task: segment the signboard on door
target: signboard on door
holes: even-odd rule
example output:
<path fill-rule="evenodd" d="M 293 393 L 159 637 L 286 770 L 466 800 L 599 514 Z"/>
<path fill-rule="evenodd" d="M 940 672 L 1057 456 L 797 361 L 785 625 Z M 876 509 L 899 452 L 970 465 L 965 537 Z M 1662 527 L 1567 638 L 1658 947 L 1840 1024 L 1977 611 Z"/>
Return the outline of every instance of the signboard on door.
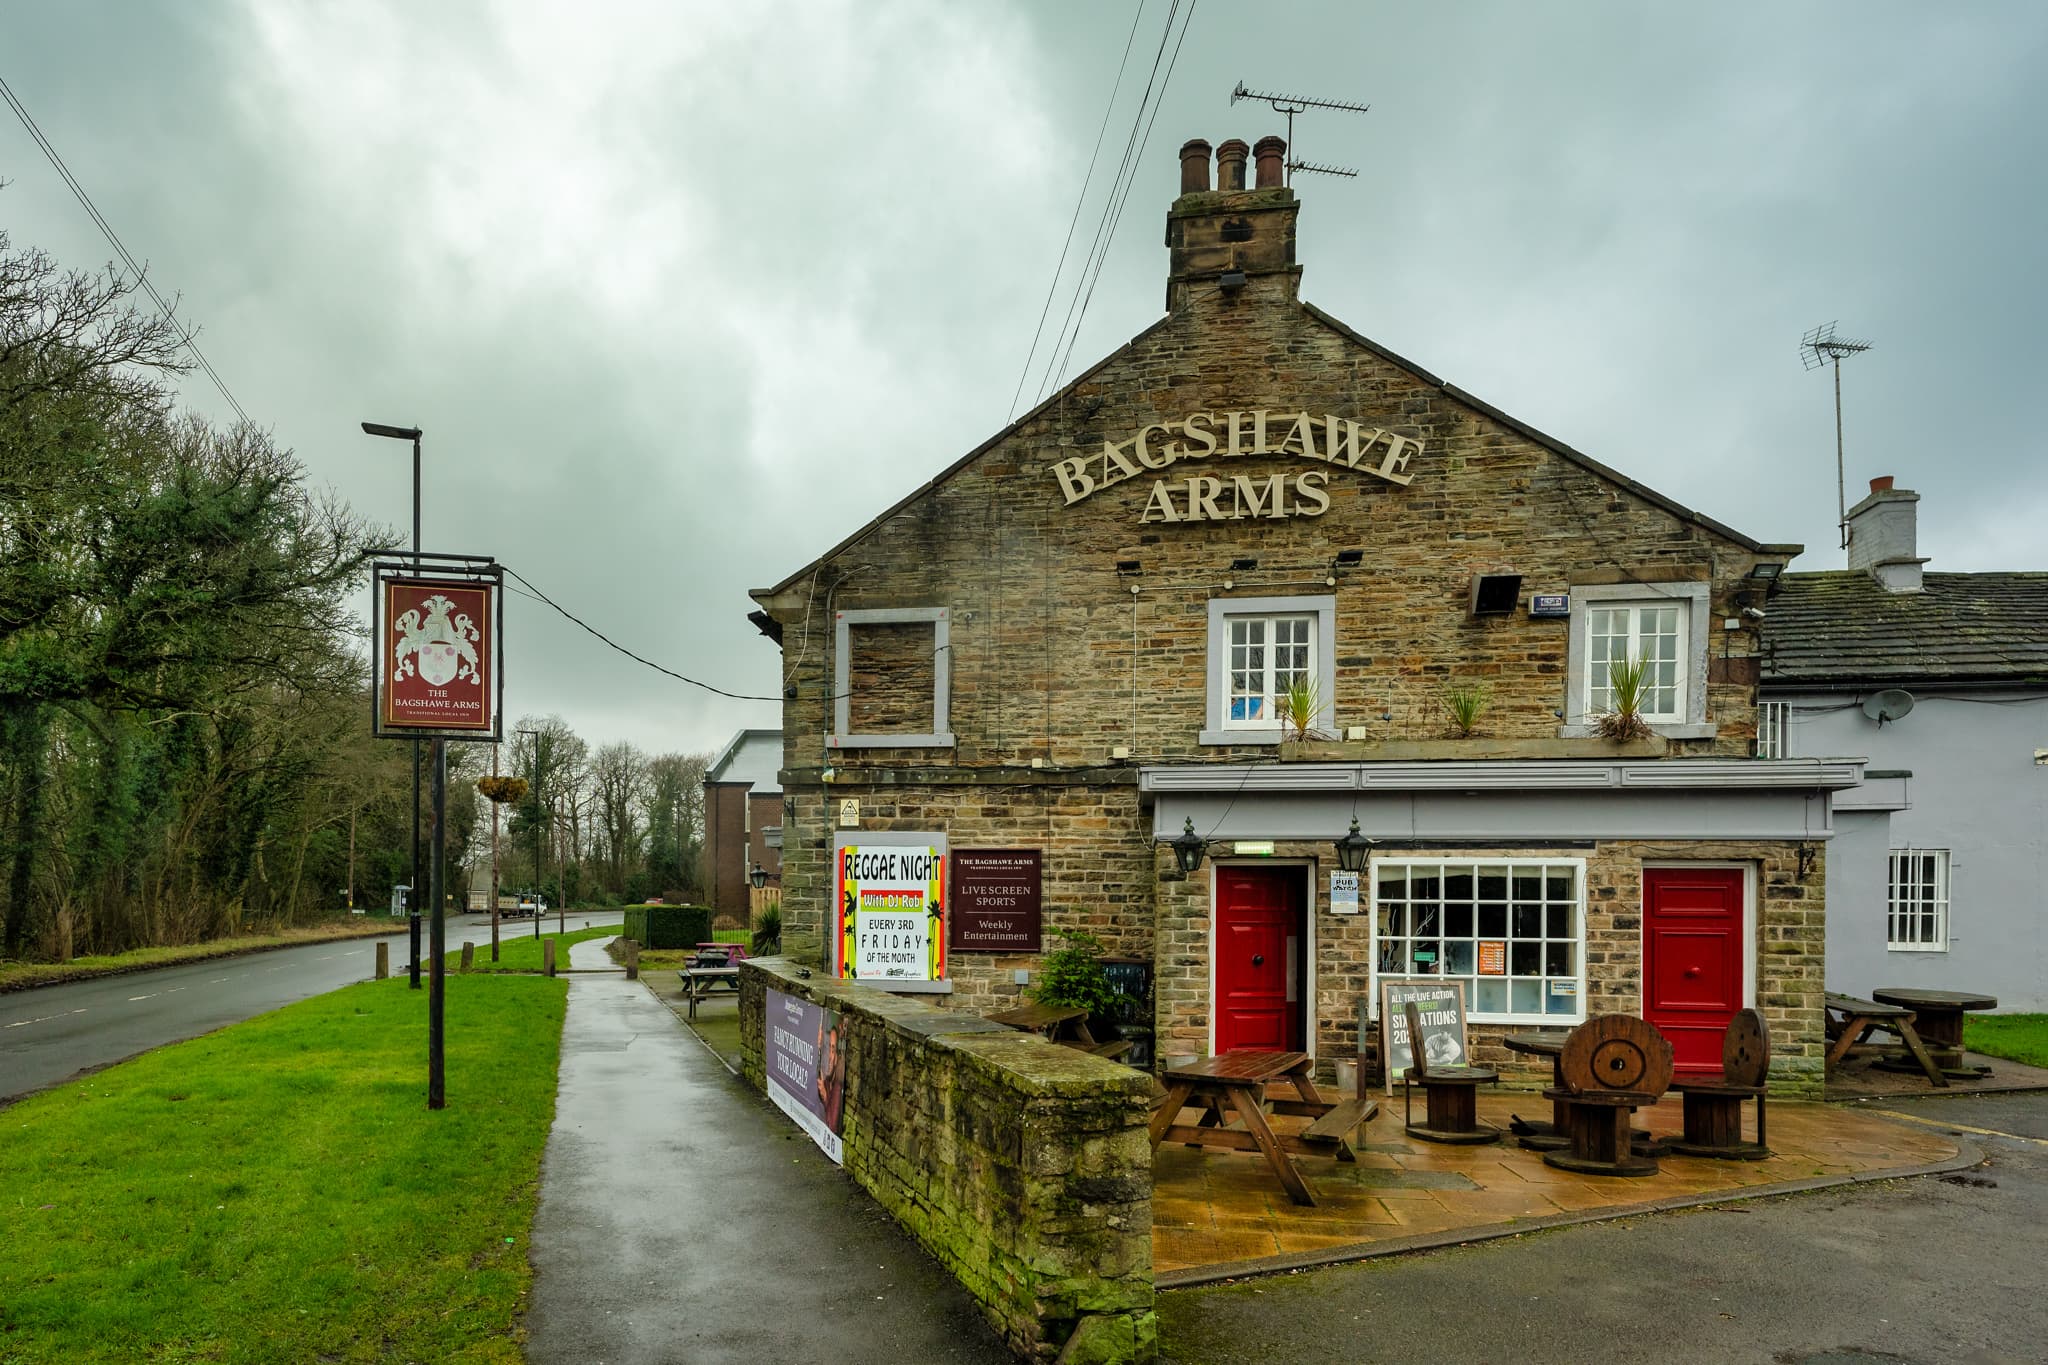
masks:
<path fill-rule="evenodd" d="M 769 1096 L 779 1109 L 792 1118 L 835 1163 L 842 1163 L 841 1123 L 847 1060 L 843 1014 L 771 988 L 766 994 L 765 1069 Z"/>
<path fill-rule="evenodd" d="M 1381 981 L 1382 1052 L 1388 1093 L 1413 1064 L 1415 1052 L 1407 1030 L 1405 1007 L 1411 1001 L 1417 1005 L 1422 1032 L 1420 1043 L 1425 1061 L 1434 1067 L 1469 1064 L 1464 982 Z"/>
<path fill-rule="evenodd" d="M 946 841 L 943 833 L 852 835 L 835 852 L 835 878 L 838 900 L 833 969 L 836 975 L 887 984 L 943 980 L 946 967 Z"/>
<path fill-rule="evenodd" d="M 373 731 L 376 735 L 495 742 L 501 738 L 499 592 L 496 568 L 421 577 L 391 565 L 378 565 L 375 574 L 375 649 Z"/>
<path fill-rule="evenodd" d="M 1042 945 L 1042 851 L 1037 849 L 953 849 L 951 853 L 952 898 L 950 907 L 951 947 L 957 951 L 1003 952 L 1007 951 L 1038 952 Z"/>

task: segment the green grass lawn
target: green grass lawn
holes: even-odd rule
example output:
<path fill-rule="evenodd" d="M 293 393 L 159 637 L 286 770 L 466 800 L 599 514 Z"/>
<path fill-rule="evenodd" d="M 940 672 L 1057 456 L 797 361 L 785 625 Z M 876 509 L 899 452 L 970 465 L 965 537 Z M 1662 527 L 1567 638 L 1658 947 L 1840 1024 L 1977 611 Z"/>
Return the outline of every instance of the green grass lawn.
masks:
<path fill-rule="evenodd" d="M 2027 1065 L 2048 1068 L 2048 1014 L 1974 1014 L 1966 1016 L 1964 1039 L 1966 1048 L 1981 1054 L 2013 1060 Z"/>
<path fill-rule="evenodd" d="M 253 934 L 188 945 L 139 949 L 120 954 L 77 957 L 67 964 L 0 960 L 0 992 L 135 970 L 236 955 L 257 950 L 334 941 L 339 939 L 386 934 L 405 928 L 405 920 L 366 915 L 267 934 Z"/>
<path fill-rule="evenodd" d="M 499 961 L 495 964 L 490 961 L 488 935 L 477 942 L 473 972 L 542 972 L 544 965 L 543 944 L 551 939 L 557 943 L 557 970 L 566 970 L 569 966 L 569 946 L 577 942 L 616 937 L 620 931 L 617 925 L 607 927 L 572 930 L 566 934 L 546 933 L 539 938 L 533 936 L 529 926 L 524 933 L 507 933 L 501 925 Z M 460 942 L 450 942 L 449 961 L 452 967 L 460 962 Z"/>
<path fill-rule="evenodd" d="M 566 986 L 561 980 L 449 976 L 447 984 L 447 1109 L 425 1109 L 425 1002 L 399 979 L 349 987 L 111 1068 L 0 1112 L 0 1363 L 375 1361 L 519 1362 L 514 1323 L 530 1284 L 527 1238 L 536 1205 L 539 1162 L 553 1111 Z"/>

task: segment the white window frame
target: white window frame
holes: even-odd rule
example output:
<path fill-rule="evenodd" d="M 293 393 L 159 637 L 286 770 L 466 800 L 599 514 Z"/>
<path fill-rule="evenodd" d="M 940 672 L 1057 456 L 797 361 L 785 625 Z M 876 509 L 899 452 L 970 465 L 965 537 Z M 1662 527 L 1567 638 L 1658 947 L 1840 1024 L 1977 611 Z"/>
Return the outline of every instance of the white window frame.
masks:
<path fill-rule="evenodd" d="M 1893 952 L 1942 953 L 1948 952 L 1952 887 L 1952 851 L 1948 849 L 1893 848 L 1888 859 L 1887 950 Z M 1917 878 L 1907 894 L 1902 895 L 1902 863 L 1908 859 L 1931 859 L 1932 885 L 1924 891 Z M 1915 924 L 1931 916 L 1932 922 L 1928 939 L 1900 939 L 1901 923 Z"/>
<path fill-rule="evenodd" d="M 956 742 L 950 727 L 950 613 L 946 607 L 916 608 L 847 609 L 836 612 L 834 678 L 834 733 L 827 738 L 829 749 L 859 748 L 951 748 Z M 929 623 L 933 631 L 933 731 L 926 733 L 849 734 L 850 708 L 852 626 L 864 625 L 920 624 Z"/>
<path fill-rule="evenodd" d="M 1468 1022 L 1486 1025 L 1574 1025 L 1587 1019 L 1587 859 L 1576 858 L 1392 856 L 1370 859 L 1368 873 L 1371 885 L 1370 994 L 1372 1016 L 1377 1019 L 1380 981 L 1465 982 Z M 1435 867 L 1448 871 L 1470 869 L 1476 874 L 1480 866 L 1508 866 L 1512 890 L 1512 868 L 1536 868 L 1544 875 L 1554 868 L 1569 871 L 1576 889 L 1573 910 L 1576 932 L 1574 955 L 1575 1009 L 1574 1013 L 1480 1012 L 1477 986 L 1482 979 L 1477 973 L 1477 945 L 1479 941 L 1475 884 L 1473 973 L 1424 975 L 1381 971 L 1382 905 L 1380 890 L 1382 870 L 1392 867 Z M 1512 969 L 1514 935 L 1506 932 L 1508 965 Z M 1507 928 L 1512 930 L 1512 894 L 1507 899 L 1509 914 Z M 1510 983 L 1517 979 L 1511 972 L 1499 979 Z"/>
<path fill-rule="evenodd" d="M 1789 703 L 1785 701 L 1759 701 L 1758 706 L 1757 737 L 1755 755 L 1758 759 L 1777 759 L 1789 756 L 1787 746 L 1788 737 Z"/>
<path fill-rule="evenodd" d="M 1594 608 L 1679 606 L 1678 714 L 1662 718 L 1646 717 L 1655 734 L 1673 739 L 1714 738 L 1718 728 L 1708 721 L 1706 681 L 1711 589 L 1706 581 L 1573 586 L 1571 593 L 1564 725 L 1558 730 L 1561 737 L 1589 737 L 1597 734 L 1598 714 L 1591 711 L 1590 616 Z"/>
<path fill-rule="evenodd" d="M 1335 736 L 1338 732 L 1334 706 L 1335 656 L 1335 595 L 1327 594 L 1292 597 L 1236 597 L 1211 599 L 1208 604 L 1207 689 L 1205 722 L 1198 741 L 1206 745 L 1279 744 L 1287 728 L 1276 716 L 1268 720 L 1251 722 L 1230 720 L 1230 637 L 1232 620 L 1252 618 L 1306 617 L 1312 619 L 1309 675 L 1319 689 L 1321 704 L 1313 728 Z M 1269 635 L 1266 650 L 1268 680 L 1271 675 L 1271 644 Z"/>

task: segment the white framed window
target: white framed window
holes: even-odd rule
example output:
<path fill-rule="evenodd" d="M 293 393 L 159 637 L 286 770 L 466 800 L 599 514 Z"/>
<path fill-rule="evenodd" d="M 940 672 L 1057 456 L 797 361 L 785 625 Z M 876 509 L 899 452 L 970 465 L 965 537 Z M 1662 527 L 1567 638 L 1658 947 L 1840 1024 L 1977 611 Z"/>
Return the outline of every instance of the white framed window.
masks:
<path fill-rule="evenodd" d="M 1893 951 L 1946 952 L 1948 945 L 1950 851 L 1945 849 L 1893 849 L 1890 854 L 1888 910 L 1888 948 Z"/>
<path fill-rule="evenodd" d="M 1206 713 L 1199 741 L 1204 744 L 1276 744 L 1284 735 L 1282 700 L 1291 685 L 1306 683 L 1314 688 L 1320 706 L 1312 729 L 1334 735 L 1334 595 L 1282 598 L 1218 598 L 1208 603 L 1208 680 Z"/>
<path fill-rule="evenodd" d="M 1666 738 L 1712 738 L 1717 729 L 1706 717 L 1707 623 L 1711 588 L 1705 581 L 1574 586 L 1571 593 L 1565 720 L 1561 736 L 1584 736 L 1596 733 L 1599 718 L 1614 706 L 1609 667 L 1615 660 L 1641 661 L 1645 666 L 1644 719 Z"/>
<path fill-rule="evenodd" d="M 1314 683 L 1312 666 L 1316 620 L 1312 614 L 1283 615 L 1234 615 L 1227 617 L 1227 700 L 1224 722 L 1225 728 L 1264 727 L 1279 721 L 1284 709 L 1281 703 L 1292 686 Z"/>
<path fill-rule="evenodd" d="M 1759 703 L 1755 757 L 1762 759 L 1774 759 L 1787 757 L 1787 721 L 1789 703 L 1782 701 L 1764 701 Z"/>
<path fill-rule="evenodd" d="M 1372 997 L 1376 1003 L 1381 978 L 1463 981 L 1469 1017 L 1476 1023 L 1578 1023 L 1585 1018 L 1585 860 L 1434 859 L 1374 859 L 1371 865 L 1374 931 Z"/>
<path fill-rule="evenodd" d="M 1588 613 L 1587 713 L 1597 716 L 1613 710 L 1612 665 L 1640 662 L 1644 668 L 1642 714 L 1649 721 L 1676 721 L 1684 716 L 1685 682 L 1680 663 L 1686 613 L 1682 603 L 1660 602 L 1595 606 Z"/>

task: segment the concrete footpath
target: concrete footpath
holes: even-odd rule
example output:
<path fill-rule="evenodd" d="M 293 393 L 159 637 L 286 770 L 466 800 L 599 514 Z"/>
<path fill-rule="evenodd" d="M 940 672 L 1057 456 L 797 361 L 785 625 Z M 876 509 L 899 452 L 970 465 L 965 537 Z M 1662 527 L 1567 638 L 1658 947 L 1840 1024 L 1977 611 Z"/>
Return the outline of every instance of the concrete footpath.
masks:
<path fill-rule="evenodd" d="M 967 1294 L 786 1119 L 730 1073 L 641 984 L 618 975 L 571 976 L 556 1115 L 547 1145 L 531 1256 L 536 1271 L 525 1356 L 534 1365 L 640 1365 L 832 1361 L 837 1365 L 1013 1361 Z M 578 970 L 612 968 L 601 941 L 573 945 L 570 965 Z"/>

